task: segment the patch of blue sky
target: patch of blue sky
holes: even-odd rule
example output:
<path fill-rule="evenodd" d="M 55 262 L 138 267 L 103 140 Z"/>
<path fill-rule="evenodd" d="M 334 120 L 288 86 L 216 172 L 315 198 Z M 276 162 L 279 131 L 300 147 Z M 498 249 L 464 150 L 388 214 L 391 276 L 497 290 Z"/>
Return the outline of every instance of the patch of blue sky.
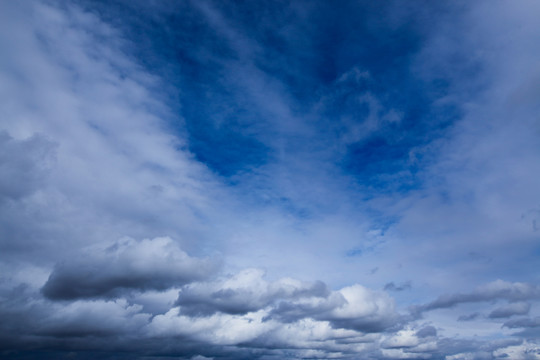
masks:
<path fill-rule="evenodd" d="M 195 155 L 198 160 L 204 163 L 221 176 L 229 177 L 234 175 L 241 171 L 246 171 L 253 167 L 259 166 L 265 163 L 268 158 L 268 148 L 263 144 L 255 139 L 243 135 L 230 129 L 219 131 L 212 130 L 210 126 L 201 126 L 201 124 L 190 124 L 188 127 L 190 135 L 190 149 Z"/>
<path fill-rule="evenodd" d="M 412 22 L 393 27 L 377 20 L 377 16 L 388 11 L 385 5 L 377 4 L 369 5 L 350 2 L 338 7 L 323 3 L 310 4 L 313 13 L 294 23 L 292 31 L 286 25 L 285 19 L 295 15 L 294 9 L 275 4 L 264 5 L 265 20 L 260 22 L 253 14 L 261 14 L 260 6 L 245 4 L 239 7 L 213 3 L 228 21 L 252 40 L 249 48 L 235 49 L 208 22 L 197 8 L 188 4 L 181 4 L 172 11 L 163 6 L 156 7 L 151 13 L 122 1 L 100 7 L 106 18 L 114 19 L 117 13 L 122 12 L 121 26 L 136 38 L 140 61 L 152 71 L 164 75 L 171 89 L 162 89 L 179 115 L 178 126 L 185 127 L 189 140 L 189 148 L 197 158 L 222 176 L 229 177 L 247 169 L 262 165 L 267 161 L 273 145 L 266 139 L 273 130 L 271 115 L 257 108 L 234 82 L 234 77 L 224 76 L 236 62 L 251 61 L 262 74 L 278 81 L 286 90 L 287 106 L 299 116 L 325 117 L 315 124 L 326 138 L 334 131 L 350 131 L 339 124 L 345 116 L 354 123 L 363 123 L 369 115 L 368 104 L 349 99 L 367 93 L 372 94 L 383 108 L 393 108 L 403 115 L 398 124 L 391 124 L 383 131 L 389 146 L 374 156 L 381 134 L 352 144 L 344 162 L 345 170 L 355 175 L 360 182 L 370 182 L 369 186 L 381 189 L 392 187 L 391 172 L 415 174 L 417 163 L 413 166 L 407 166 L 407 155 L 413 147 L 424 144 L 433 137 L 432 132 L 441 131 L 441 121 L 434 121 L 446 114 L 429 115 L 429 108 L 434 96 L 444 96 L 444 81 L 439 81 L 425 88 L 419 87 L 418 80 L 407 70 L 419 46 L 422 34 Z M 345 94 L 333 94 L 338 79 L 354 68 L 369 74 L 370 80 L 341 86 L 349 86 Z M 285 135 L 281 142 L 297 141 L 299 147 L 319 146 L 320 139 L 305 137 L 299 140 Z M 334 98 L 321 113 L 313 113 L 313 106 L 329 95 Z M 416 187 L 414 176 L 401 180 L 400 190 Z M 332 146 L 332 139 L 324 139 L 324 146 Z M 248 59 L 241 59 L 242 51 L 247 52 Z M 276 19 L 276 23 L 269 24 L 267 18 Z M 94 8 L 102 2 L 92 2 Z M 368 12 L 364 11 L 366 6 L 373 8 Z M 182 93 L 173 94 L 177 87 Z M 157 18 L 161 26 L 154 26 Z M 285 15 L 282 21 L 278 15 Z"/>

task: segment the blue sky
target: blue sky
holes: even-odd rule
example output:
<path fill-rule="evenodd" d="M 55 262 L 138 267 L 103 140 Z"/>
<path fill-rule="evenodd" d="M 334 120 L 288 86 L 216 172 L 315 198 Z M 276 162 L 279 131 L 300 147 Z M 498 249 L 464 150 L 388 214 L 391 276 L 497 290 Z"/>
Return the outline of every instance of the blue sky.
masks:
<path fill-rule="evenodd" d="M 439 1 L 339 1 L 78 1 L 29 0 L 0 3 L 0 330 L 0 352 L 4 358 L 205 359 L 540 359 L 540 242 L 540 160 L 538 3 L 531 1 Z"/>

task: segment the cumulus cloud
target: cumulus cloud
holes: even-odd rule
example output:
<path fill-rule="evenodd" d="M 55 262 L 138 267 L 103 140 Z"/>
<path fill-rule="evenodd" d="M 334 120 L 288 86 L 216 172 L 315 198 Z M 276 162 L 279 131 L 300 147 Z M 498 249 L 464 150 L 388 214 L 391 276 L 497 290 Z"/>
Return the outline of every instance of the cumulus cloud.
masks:
<path fill-rule="evenodd" d="M 49 277 L 42 290 L 47 298 L 57 300 L 70 300 L 84 298 L 107 297 L 118 296 L 123 290 L 165 290 L 172 287 L 179 287 L 187 283 L 206 278 L 218 268 L 215 261 L 208 259 L 199 259 L 191 257 L 181 250 L 173 240 L 168 238 L 145 239 L 141 241 L 125 238 L 106 248 L 94 248 L 89 250 L 77 259 L 70 259 L 57 265 Z"/>
<path fill-rule="evenodd" d="M 156 353 L 157 346 L 166 353 L 178 352 L 187 357 L 196 356 L 231 358 L 257 358 L 266 355 L 302 357 L 315 355 L 322 358 L 345 358 L 361 354 L 377 353 L 377 345 L 384 337 L 379 331 L 386 327 L 385 320 L 378 326 L 374 327 L 374 321 L 384 315 L 378 307 L 386 311 L 391 304 L 384 304 L 388 299 L 358 285 L 333 292 L 320 283 L 307 283 L 292 279 L 284 279 L 265 283 L 260 270 L 248 269 L 232 276 L 185 285 L 185 290 L 197 284 L 199 289 L 237 288 L 249 284 L 248 278 L 261 281 L 262 298 L 257 300 L 258 293 L 243 293 L 260 306 L 256 309 L 250 308 L 241 313 L 219 303 L 211 305 L 217 308 L 211 313 L 194 313 L 189 304 L 181 305 L 171 303 L 169 309 L 155 313 L 148 312 L 139 302 L 140 296 L 131 296 L 128 291 L 116 291 L 117 298 L 72 299 L 64 301 L 51 301 L 42 297 L 38 290 L 28 286 L 1 293 L 10 300 L 3 303 L 0 314 L 5 321 L 0 326 L 2 333 L 0 343 L 21 348 L 51 346 L 59 350 L 69 348 L 74 352 L 86 347 L 107 350 L 118 350 Z M 332 293 L 341 300 L 331 306 L 320 307 L 319 312 L 309 311 L 293 319 L 280 318 L 273 313 L 278 302 L 315 302 L 333 297 Z M 212 292 L 204 295 L 209 297 L 207 304 L 212 297 Z M 171 342 L 171 339 L 183 339 L 179 342 Z M 203 294 L 199 293 L 200 300 L 204 302 Z M 156 251 L 152 246 L 147 252 Z M 396 314 L 385 314 L 392 318 Z"/>
<path fill-rule="evenodd" d="M 394 301 L 388 294 L 368 289 L 360 285 L 356 284 L 330 293 L 326 298 L 310 298 L 294 300 L 286 300 L 281 302 L 272 310 L 271 315 L 288 322 L 297 320 L 306 317 L 310 317 L 318 320 L 327 321 L 334 327 L 355 330 L 368 333 L 379 332 L 392 328 L 398 328 L 402 320 L 400 315 L 396 311 Z"/>
<path fill-rule="evenodd" d="M 323 282 L 301 282 L 297 280 L 286 278 L 273 282 L 268 282 L 263 279 L 263 271 L 255 269 L 247 269 L 231 277 L 211 282 L 196 283 L 184 286 L 180 292 L 176 303 L 180 308 L 180 313 L 188 316 L 199 315 L 209 316 L 219 312 L 234 315 L 242 315 L 263 310 L 267 312 L 266 320 L 272 319 L 286 323 L 292 323 L 308 318 L 329 322 L 333 327 L 349 329 L 365 332 L 379 332 L 398 325 L 401 319 L 396 311 L 394 301 L 386 293 L 374 291 L 359 285 L 355 285 L 331 292 Z"/>
<path fill-rule="evenodd" d="M 395 305 L 394 301 L 387 293 L 370 290 L 358 284 L 341 289 L 339 293 L 345 300 L 345 304 L 335 308 L 321 316 L 322 319 L 329 320 L 334 326 L 352 329 L 365 332 L 377 332 L 398 325 L 400 320 L 395 310 Z"/>
<path fill-rule="evenodd" d="M 536 341 L 525 341 L 519 344 L 511 345 L 498 349 L 493 352 L 493 356 L 496 358 L 524 359 L 528 360 L 532 360 L 540 358 L 540 344 Z"/>
<path fill-rule="evenodd" d="M 277 357 L 289 356 L 301 358 L 305 356 L 325 358 L 346 358 L 377 352 L 376 344 L 381 340 L 381 333 L 373 332 L 373 322 L 368 330 L 363 322 L 360 328 L 353 329 L 350 325 L 341 326 L 332 320 L 326 320 L 313 317 L 307 312 L 304 317 L 299 317 L 294 320 L 290 319 L 286 321 L 273 315 L 271 306 L 243 314 L 234 314 L 219 312 L 204 316 L 190 316 L 184 314 L 181 305 L 162 315 L 155 316 L 148 327 L 149 333 L 156 337 L 164 337 L 177 336 L 212 344 L 232 346 L 236 344 L 246 349 L 264 349 L 268 355 L 274 353 Z M 347 319 L 354 323 L 356 314 L 350 314 Z M 346 319 L 345 315 L 341 314 L 340 320 Z M 284 352 L 283 348 L 290 349 Z M 363 317 L 369 316 L 364 313 Z"/>
<path fill-rule="evenodd" d="M 130 305 L 123 299 L 110 301 L 83 301 L 73 302 L 65 306 L 56 308 L 52 307 L 55 311 L 51 312 L 45 319 L 41 319 L 39 326 L 35 328 L 35 335 L 50 336 L 57 338 L 84 337 L 105 337 L 117 335 L 125 335 L 129 332 L 136 331 L 145 325 L 148 321 L 151 315 L 140 312 L 143 308 L 139 305 Z"/>
<path fill-rule="evenodd" d="M 326 298 L 330 292 L 326 285 L 321 282 L 305 283 L 292 279 L 283 279 L 275 282 L 269 283 L 263 279 L 264 273 L 258 269 L 246 269 L 231 277 L 216 281 L 191 284 L 183 287 L 178 296 L 177 305 L 181 306 L 182 313 L 198 315 L 208 315 L 218 312 L 233 314 L 243 314 L 261 309 L 282 300 L 305 298 Z"/>

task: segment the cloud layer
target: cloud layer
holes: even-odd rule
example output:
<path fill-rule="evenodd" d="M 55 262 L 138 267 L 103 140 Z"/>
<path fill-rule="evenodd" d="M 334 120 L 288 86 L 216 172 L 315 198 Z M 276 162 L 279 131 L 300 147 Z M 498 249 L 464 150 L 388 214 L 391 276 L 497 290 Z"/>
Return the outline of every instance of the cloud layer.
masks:
<path fill-rule="evenodd" d="M 539 86 L 538 4 L 530 0 L 516 7 L 502 1 L 453 3 L 343 1 L 337 4 L 322 1 L 265 3 L 195 1 L 170 4 L 141 1 L 32 0 L 0 3 L 0 317 L 0 358 L 151 359 L 157 358 L 198 359 L 540 359 L 540 280 L 537 275 L 540 210 Z"/>

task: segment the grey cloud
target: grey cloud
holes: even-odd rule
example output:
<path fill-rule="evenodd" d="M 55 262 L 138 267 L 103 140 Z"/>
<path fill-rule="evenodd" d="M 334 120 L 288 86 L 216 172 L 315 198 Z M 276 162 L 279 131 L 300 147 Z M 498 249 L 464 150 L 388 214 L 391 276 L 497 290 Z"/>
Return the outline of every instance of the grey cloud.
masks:
<path fill-rule="evenodd" d="M 350 329 L 366 333 L 378 333 L 386 331 L 397 331 L 402 325 L 399 318 L 388 316 L 369 316 L 357 318 L 344 319 L 340 318 L 326 317 L 322 316 L 320 320 L 325 320 L 330 321 L 333 327 L 337 328 Z"/>
<path fill-rule="evenodd" d="M 489 341 L 483 341 L 454 338 L 443 338 L 438 341 L 438 350 L 436 353 L 441 359 L 470 360 L 494 359 L 494 352 L 513 346 L 519 345 L 523 343 L 522 339 L 511 338 Z M 434 358 L 439 359 L 439 357 Z"/>
<path fill-rule="evenodd" d="M 51 168 L 54 162 L 56 145 L 42 136 L 36 135 L 26 139 L 20 140 L 12 138 L 7 131 L 0 131 L 0 198 L 18 199 L 35 191 L 44 180 L 48 170 Z"/>
<path fill-rule="evenodd" d="M 51 347 L 57 350 L 74 350 L 80 347 L 84 349 L 96 349 L 108 347 L 107 342 L 117 346 L 121 343 L 121 339 L 129 334 L 140 334 L 140 330 L 148 321 L 150 314 L 142 314 L 140 305 L 131 305 L 124 300 L 110 301 L 99 300 L 64 303 L 52 302 L 43 298 L 36 289 L 28 285 L 19 285 L 10 289 L 12 283 L 6 278 L 0 284 L 0 296 L 2 300 L 0 308 L 0 358 L 10 358 L 6 353 L 1 353 L 6 349 L 18 350 L 22 352 L 26 349 L 41 349 L 45 347 Z M 41 355 L 35 355 L 30 358 L 42 358 Z M 111 343 L 111 337 L 117 340 Z M 12 355 L 18 351 L 11 351 Z"/>
<path fill-rule="evenodd" d="M 388 336 L 386 338 L 381 344 L 381 350 L 384 357 L 393 359 L 404 358 L 432 358 L 432 354 L 437 351 L 437 333 L 435 328 L 431 326 L 427 326 L 416 331 L 414 329 L 408 328 L 402 330 Z"/>
<path fill-rule="evenodd" d="M 182 312 L 191 315 L 208 315 L 218 312 L 233 314 L 243 314 L 261 309 L 278 301 L 303 298 L 320 297 L 326 298 L 329 294 L 329 290 L 323 282 L 303 283 L 290 279 L 284 279 L 270 284 L 263 279 L 264 272 L 257 269 L 247 269 L 229 278 L 219 280 L 212 282 L 191 284 L 183 287 L 179 294 L 176 304 L 181 306 Z"/>
<path fill-rule="evenodd" d="M 450 308 L 460 304 L 467 303 L 483 302 L 503 299 L 510 301 L 517 301 L 535 299 L 540 298 L 540 286 L 531 284 L 518 282 L 512 283 L 500 280 L 495 281 L 479 287 L 472 292 L 468 293 L 460 293 L 443 295 L 428 304 L 414 308 L 413 311 L 419 312 L 440 309 Z"/>
<path fill-rule="evenodd" d="M 215 281 L 195 283 L 184 286 L 180 291 L 176 303 L 180 308 L 180 313 L 189 316 L 208 316 L 218 313 L 241 315 L 262 310 L 269 311 L 264 320 L 275 320 L 286 323 L 291 323 L 308 318 L 320 321 L 328 321 L 336 328 L 351 329 L 368 333 L 379 332 L 399 325 L 401 319 L 394 309 L 393 300 L 384 293 L 370 290 L 358 285 L 347 287 L 337 291 L 330 291 L 325 284 L 319 281 L 308 283 L 286 278 L 275 282 L 268 282 L 263 279 L 264 272 L 257 269 L 247 269 L 233 276 Z"/>
<path fill-rule="evenodd" d="M 59 338 L 107 337 L 114 336 L 123 336 L 129 333 L 135 334 L 140 333 L 143 326 L 147 324 L 151 314 L 146 314 L 141 312 L 142 307 L 139 305 L 131 305 L 124 299 L 113 301 L 77 301 L 61 307 L 52 307 L 53 312 L 47 315 L 34 330 L 35 335 L 48 336 Z"/>
<path fill-rule="evenodd" d="M 402 291 L 411 289 L 411 283 L 412 282 L 408 281 L 401 284 L 397 284 L 397 285 L 393 282 L 388 283 L 384 286 L 384 290 L 389 291 Z"/>
<path fill-rule="evenodd" d="M 59 300 L 67 300 L 84 298 L 107 297 L 113 297 L 126 290 L 163 290 L 206 278 L 217 269 L 217 263 L 209 259 L 198 259 L 189 256 L 184 252 L 169 238 L 159 238 L 137 241 L 127 238 L 117 242 L 111 247 L 88 250 L 82 257 L 57 264 L 41 291 L 48 299 Z"/>
<path fill-rule="evenodd" d="M 334 327 L 354 330 L 369 333 L 373 333 L 385 331 L 394 331 L 398 330 L 409 320 L 397 313 L 394 301 L 387 293 L 378 291 L 371 290 L 357 284 L 335 291 L 345 299 L 345 303 L 316 317 L 317 319 L 329 321 Z"/>
<path fill-rule="evenodd" d="M 529 303 L 523 302 L 515 302 L 495 309 L 487 316 L 490 318 L 506 318 L 510 317 L 514 315 L 524 315 L 528 314 L 531 306 Z"/>
<path fill-rule="evenodd" d="M 274 318 L 287 323 L 294 322 L 307 317 L 319 319 L 328 317 L 329 312 L 334 309 L 343 306 L 347 303 L 346 299 L 338 292 L 333 292 L 327 296 L 317 299 L 306 299 L 306 301 L 292 301 L 284 300 L 279 302 L 271 311 L 268 318 Z"/>
<path fill-rule="evenodd" d="M 435 327 L 431 326 L 425 326 L 416 332 L 416 335 L 421 338 L 433 336 L 435 336 L 437 335 L 437 331 Z"/>
<path fill-rule="evenodd" d="M 476 312 L 474 313 L 473 313 L 466 315 L 459 316 L 457 320 L 460 321 L 471 321 L 476 319 L 480 317 L 481 315 L 480 313 Z"/>
<path fill-rule="evenodd" d="M 523 318 L 513 319 L 508 321 L 503 324 L 503 327 L 512 328 L 531 328 L 540 327 L 540 317 L 536 317 L 532 318 Z"/>

